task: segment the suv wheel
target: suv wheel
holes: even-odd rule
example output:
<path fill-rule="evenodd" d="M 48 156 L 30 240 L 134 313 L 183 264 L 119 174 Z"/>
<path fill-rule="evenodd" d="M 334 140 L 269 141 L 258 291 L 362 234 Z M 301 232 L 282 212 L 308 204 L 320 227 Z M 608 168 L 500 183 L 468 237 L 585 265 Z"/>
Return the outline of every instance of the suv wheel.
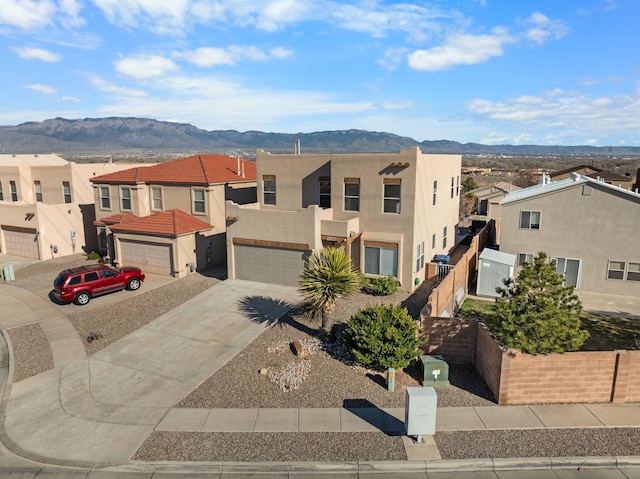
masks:
<path fill-rule="evenodd" d="M 137 278 L 133 278 L 129 280 L 127 287 L 130 290 L 136 290 L 140 288 L 141 284 L 140 280 Z"/>
<path fill-rule="evenodd" d="M 87 292 L 81 292 L 76 295 L 76 296 L 74 300 L 74 303 L 78 305 L 85 305 L 90 301 L 91 297 L 89 293 Z"/>

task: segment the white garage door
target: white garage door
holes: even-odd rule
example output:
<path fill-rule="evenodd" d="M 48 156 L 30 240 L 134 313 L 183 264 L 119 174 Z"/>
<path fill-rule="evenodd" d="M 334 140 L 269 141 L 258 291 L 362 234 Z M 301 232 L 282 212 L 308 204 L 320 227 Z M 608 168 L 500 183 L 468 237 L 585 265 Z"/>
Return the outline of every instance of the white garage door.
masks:
<path fill-rule="evenodd" d="M 35 232 L 22 232 L 3 230 L 6 250 L 5 254 L 20 256 L 37 259 L 40 259 L 39 253 L 38 240 Z"/>
<path fill-rule="evenodd" d="M 291 286 L 298 286 L 304 265 L 304 261 L 309 255 L 309 251 L 244 245 L 235 245 L 235 269 L 237 278 L 253 281 Z"/>
<path fill-rule="evenodd" d="M 130 241 L 120 241 L 120 248 L 119 257 L 121 266 L 134 266 L 138 267 L 145 273 L 150 273 L 166 275 L 170 275 L 173 273 L 172 268 L 172 264 L 171 245 L 164 244 Z"/>

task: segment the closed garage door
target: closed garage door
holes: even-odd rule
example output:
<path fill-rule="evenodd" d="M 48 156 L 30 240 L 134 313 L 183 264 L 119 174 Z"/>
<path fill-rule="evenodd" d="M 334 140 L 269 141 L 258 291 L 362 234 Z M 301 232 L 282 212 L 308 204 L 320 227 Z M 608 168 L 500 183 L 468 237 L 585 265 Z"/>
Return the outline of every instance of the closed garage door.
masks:
<path fill-rule="evenodd" d="M 140 268 L 145 273 L 152 273 L 165 275 L 169 275 L 173 274 L 172 267 L 171 245 L 164 244 L 130 241 L 120 241 L 120 264 L 123 266 L 135 266 Z"/>
<path fill-rule="evenodd" d="M 309 255 L 308 251 L 290 249 L 242 245 L 235 245 L 235 269 L 237 278 L 252 281 L 290 286 L 298 286 L 304 265 L 304 261 Z"/>
<path fill-rule="evenodd" d="M 6 254 L 38 259 L 40 259 L 39 253 L 38 242 L 35 230 L 32 232 L 22 232 L 7 230 L 3 228 L 3 232 L 6 249 Z"/>

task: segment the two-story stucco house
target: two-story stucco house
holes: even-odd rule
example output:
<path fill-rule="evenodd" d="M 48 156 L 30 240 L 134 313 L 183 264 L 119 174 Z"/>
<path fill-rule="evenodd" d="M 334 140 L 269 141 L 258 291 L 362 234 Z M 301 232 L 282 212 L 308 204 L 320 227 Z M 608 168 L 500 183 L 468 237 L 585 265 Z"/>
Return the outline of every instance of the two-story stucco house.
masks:
<path fill-rule="evenodd" d="M 131 168 L 133 164 L 110 163 L 77 163 L 68 161 L 55 154 L 0 154 L 0 252 L 7 254 L 43 260 L 83 252 L 91 252 L 97 248 L 96 232 L 93 223 L 95 219 L 93 190 L 89 179 L 94 176 Z"/>
<path fill-rule="evenodd" d="M 640 296 L 640 243 L 638 239 L 638 226 L 640 222 L 640 194 L 581 175 L 574 174 L 570 178 L 555 182 L 548 182 L 510 193 L 500 202 L 502 213 L 500 250 L 517 255 L 519 265 L 529 261 L 539 252 L 543 251 L 556 260 L 557 271 L 565 275 L 565 284 L 574 286 L 580 290 L 625 295 Z"/>
<path fill-rule="evenodd" d="M 435 254 L 447 254 L 455 244 L 459 205 L 461 156 L 423 154 L 417 146 L 395 154 L 271 154 L 260 149 L 256 152 L 258 203 L 243 206 L 227 201 L 227 264 L 229 277 L 288 285 L 298 286 L 305 260 L 311 251 L 329 246 L 345 248 L 358 268 L 368 277 L 393 275 L 407 290 L 412 290 L 425 280 L 425 266 Z"/>
<path fill-rule="evenodd" d="M 138 167 L 112 174 L 92 178 L 96 208 L 96 224 L 100 252 L 116 264 L 140 267 L 145 272 L 181 277 L 191 272 L 224 262 L 226 258 L 225 235 L 226 226 L 225 201 L 230 200 L 242 204 L 256 201 L 256 171 L 254 162 L 218 155 L 196 155 L 150 166 Z"/>

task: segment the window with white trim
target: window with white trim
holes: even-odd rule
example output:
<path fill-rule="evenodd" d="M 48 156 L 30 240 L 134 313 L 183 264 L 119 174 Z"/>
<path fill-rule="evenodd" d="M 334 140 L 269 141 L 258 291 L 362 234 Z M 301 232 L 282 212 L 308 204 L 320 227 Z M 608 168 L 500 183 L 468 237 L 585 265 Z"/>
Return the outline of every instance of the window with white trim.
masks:
<path fill-rule="evenodd" d="M 276 205 L 276 177 L 273 175 L 263 175 L 262 179 L 263 185 L 263 203 L 266 205 Z"/>
<path fill-rule="evenodd" d="M 327 176 L 320 176 L 319 179 L 319 206 L 322 208 L 331 208 L 331 177 Z"/>
<path fill-rule="evenodd" d="M 521 211 L 520 218 L 520 228 L 523 229 L 536 229 L 536 230 L 540 229 L 540 221 L 541 213 L 538 211 Z"/>
<path fill-rule="evenodd" d="M 446 225 L 443 229 L 443 239 L 442 246 L 444 250 L 447 246 L 447 231 L 448 229 Z"/>
<path fill-rule="evenodd" d="M 121 187 L 120 190 L 120 203 L 121 211 L 129 211 L 132 209 L 131 206 L 131 188 L 127 187 Z"/>
<path fill-rule="evenodd" d="M 518 258 L 518 265 L 521 266 L 525 264 L 526 263 L 533 263 L 534 254 L 523 253 L 519 253 Z"/>
<path fill-rule="evenodd" d="M 425 258 L 424 250 L 425 246 L 425 245 L 424 241 L 416 246 L 416 272 L 418 272 L 424 268 Z"/>
<path fill-rule="evenodd" d="M 625 275 L 626 266 L 626 262 L 622 261 L 613 260 L 609 260 L 608 264 L 608 268 L 607 277 L 609 279 L 623 280 Z"/>
<path fill-rule="evenodd" d="M 16 202 L 18 201 L 17 188 L 15 181 L 10 181 L 10 190 L 11 200 L 12 202 Z"/>
<path fill-rule="evenodd" d="M 398 252 L 397 245 L 378 244 L 373 242 L 369 244 L 365 241 L 365 253 L 364 270 L 365 274 L 369 274 L 385 276 L 392 276 L 397 277 L 398 267 Z"/>
<path fill-rule="evenodd" d="M 63 191 L 64 203 L 71 203 L 72 201 L 70 183 L 65 181 L 64 183 L 63 181 Z"/>
<path fill-rule="evenodd" d="M 400 197 L 401 189 L 401 180 L 397 179 L 385 178 L 383 181 L 384 184 L 383 213 L 389 213 L 400 214 L 400 205 L 401 201 Z"/>
<path fill-rule="evenodd" d="M 107 210 L 111 210 L 110 201 L 110 187 L 108 186 L 100 186 L 99 189 L 100 201 L 100 205 L 101 209 Z"/>
<path fill-rule="evenodd" d="M 628 264 L 627 273 L 626 277 L 627 281 L 640 281 L 640 262 L 629 262 Z"/>
<path fill-rule="evenodd" d="M 450 195 L 451 193 L 451 198 L 454 198 L 455 194 L 455 177 L 452 177 L 451 180 L 451 190 Z"/>
<path fill-rule="evenodd" d="M 460 188 L 460 177 L 458 174 L 457 178 L 456 187 L 456 196 L 459 196 Z"/>
<path fill-rule="evenodd" d="M 433 233 L 432 238 L 432 249 L 433 251 L 436 247 L 437 241 L 436 233 Z"/>
<path fill-rule="evenodd" d="M 437 195 L 438 181 L 436 180 L 434 180 L 433 185 L 433 198 L 432 202 L 433 206 L 436 206 L 437 200 Z"/>
<path fill-rule="evenodd" d="M 151 186 L 152 205 L 152 209 L 160 212 L 163 208 L 162 187 L 158 186 Z"/>
<path fill-rule="evenodd" d="M 359 211 L 360 197 L 360 178 L 344 178 L 344 211 Z"/>
<path fill-rule="evenodd" d="M 34 182 L 34 188 L 35 198 L 36 202 L 41 202 L 43 201 L 42 194 L 42 189 L 41 182 L 37 180 L 35 181 Z"/>
<path fill-rule="evenodd" d="M 204 189 L 192 189 L 193 201 L 193 212 L 196 213 L 203 214 L 206 212 L 205 203 L 205 193 Z"/>

